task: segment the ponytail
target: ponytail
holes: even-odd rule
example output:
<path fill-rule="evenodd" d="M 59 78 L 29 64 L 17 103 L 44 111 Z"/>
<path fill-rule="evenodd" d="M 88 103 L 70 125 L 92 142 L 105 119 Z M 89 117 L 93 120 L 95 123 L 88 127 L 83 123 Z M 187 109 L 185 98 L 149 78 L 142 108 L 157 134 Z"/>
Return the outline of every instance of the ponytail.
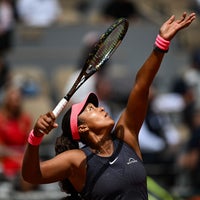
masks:
<path fill-rule="evenodd" d="M 57 155 L 65 151 L 73 149 L 79 149 L 79 145 L 78 142 L 73 140 L 70 128 L 70 119 L 71 109 L 69 109 L 64 116 L 62 122 L 62 135 L 57 138 L 56 140 L 55 147 L 55 151 L 56 155 Z M 61 190 L 67 193 L 68 195 L 63 199 L 61 200 L 81 200 L 81 197 L 80 197 L 78 192 L 75 189 L 71 183 L 68 179 L 65 179 L 59 182 L 61 189 Z"/>

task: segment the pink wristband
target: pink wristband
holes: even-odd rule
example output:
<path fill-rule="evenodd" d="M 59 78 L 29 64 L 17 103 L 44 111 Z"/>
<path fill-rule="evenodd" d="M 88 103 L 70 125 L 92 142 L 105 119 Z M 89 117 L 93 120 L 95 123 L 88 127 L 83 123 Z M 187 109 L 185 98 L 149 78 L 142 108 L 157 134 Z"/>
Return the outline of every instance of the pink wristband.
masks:
<path fill-rule="evenodd" d="M 38 137 L 36 137 L 33 132 L 33 130 L 31 130 L 31 131 L 28 138 L 28 143 L 34 146 L 37 146 L 41 144 L 43 137 L 44 136 Z"/>
<path fill-rule="evenodd" d="M 166 40 L 163 38 L 158 34 L 156 38 L 155 45 L 157 48 L 164 52 L 167 52 L 169 48 L 170 44 L 170 41 Z"/>

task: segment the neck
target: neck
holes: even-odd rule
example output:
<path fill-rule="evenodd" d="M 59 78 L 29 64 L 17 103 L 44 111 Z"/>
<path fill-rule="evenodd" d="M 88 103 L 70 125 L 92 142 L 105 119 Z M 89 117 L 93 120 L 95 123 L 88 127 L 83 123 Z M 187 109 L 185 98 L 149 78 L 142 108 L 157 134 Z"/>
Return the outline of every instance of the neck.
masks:
<path fill-rule="evenodd" d="M 112 154 L 114 150 L 113 141 L 111 139 L 107 139 L 109 140 L 105 140 L 103 143 L 102 141 L 97 144 L 96 148 L 93 148 L 92 151 L 96 154 L 103 156 L 108 156 L 112 155 Z"/>

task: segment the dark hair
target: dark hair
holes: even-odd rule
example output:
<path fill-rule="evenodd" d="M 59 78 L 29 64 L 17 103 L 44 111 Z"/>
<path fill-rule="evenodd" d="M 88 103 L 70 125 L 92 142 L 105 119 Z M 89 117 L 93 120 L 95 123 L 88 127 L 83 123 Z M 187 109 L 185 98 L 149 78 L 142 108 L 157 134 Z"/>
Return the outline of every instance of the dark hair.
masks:
<path fill-rule="evenodd" d="M 71 107 L 65 114 L 62 120 L 62 135 L 60 136 L 56 139 L 55 148 L 56 155 L 57 155 L 65 151 L 73 149 L 79 149 L 79 146 L 78 141 L 74 141 L 72 137 L 70 126 L 70 121 Z M 71 183 L 68 179 L 65 179 L 61 181 L 60 180 L 59 184 L 62 190 L 68 194 L 70 194 L 64 199 L 68 200 L 69 199 L 78 200 L 82 199 L 79 196 L 78 192 L 75 189 Z"/>

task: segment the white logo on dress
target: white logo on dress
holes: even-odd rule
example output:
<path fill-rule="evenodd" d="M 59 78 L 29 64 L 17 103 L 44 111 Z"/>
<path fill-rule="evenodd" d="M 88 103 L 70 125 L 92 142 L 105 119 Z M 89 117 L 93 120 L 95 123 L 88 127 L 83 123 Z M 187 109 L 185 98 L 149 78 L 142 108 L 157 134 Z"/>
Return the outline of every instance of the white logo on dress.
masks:
<path fill-rule="evenodd" d="M 109 161 L 110 166 L 111 165 L 115 163 L 118 159 L 118 157 L 116 157 L 113 161 Z"/>
<path fill-rule="evenodd" d="M 128 165 L 134 163 L 139 162 L 133 158 L 129 158 L 129 161 L 127 163 Z"/>

